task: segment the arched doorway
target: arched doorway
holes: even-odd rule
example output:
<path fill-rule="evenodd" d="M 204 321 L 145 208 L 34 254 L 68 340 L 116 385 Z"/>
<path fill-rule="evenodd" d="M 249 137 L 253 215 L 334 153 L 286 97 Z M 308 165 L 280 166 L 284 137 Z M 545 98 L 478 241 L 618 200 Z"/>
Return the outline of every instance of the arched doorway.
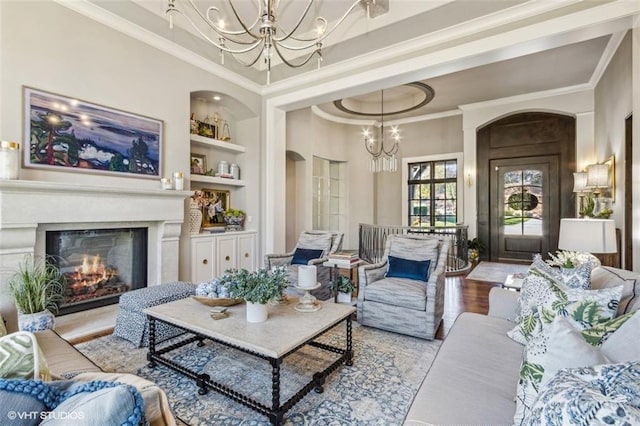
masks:
<path fill-rule="evenodd" d="M 542 112 L 516 113 L 485 125 L 477 131 L 478 211 L 478 238 L 485 243 L 486 249 L 482 259 L 493 261 L 530 261 L 533 254 L 538 253 L 545 255 L 556 250 L 560 217 L 575 217 L 575 202 L 572 191 L 575 166 L 575 117 Z"/>

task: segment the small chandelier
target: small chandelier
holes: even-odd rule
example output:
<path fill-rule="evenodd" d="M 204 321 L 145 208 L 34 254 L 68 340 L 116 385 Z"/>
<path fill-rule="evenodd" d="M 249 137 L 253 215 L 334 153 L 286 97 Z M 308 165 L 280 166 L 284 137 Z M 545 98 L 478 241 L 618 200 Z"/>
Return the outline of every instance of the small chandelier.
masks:
<path fill-rule="evenodd" d="M 398 151 L 401 138 L 398 126 L 392 126 L 389 130 L 390 140 L 392 144 L 390 148 L 385 146 L 384 131 L 384 90 L 381 90 L 381 109 L 379 130 L 372 131 L 368 128 L 363 130 L 363 134 L 365 147 L 368 153 L 372 156 L 370 166 L 370 171 L 374 173 L 386 171 L 391 172 L 397 171 L 397 161 L 396 154 Z"/>
<path fill-rule="evenodd" d="M 173 14 L 180 13 L 204 39 L 219 49 L 222 65 L 225 53 L 233 55 L 236 60 L 244 66 L 251 67 L 262 57 L 267 71 L 267 84 L 270 84 L 270 75 L 273 52 L 289 67 L 298 68 L 307 64 L 316 54 L 319 68 L 322 60 L 322 51 L 323 41 L 334 31 L 359 4 L 366 8 L 368 18 L 372 16 L 371 6 L 376 7 L 376 0 L 355 0 L 338 21 L 329 29 L 327 18 L 315 17 L 316 27 L 308 34 L 296 35 L 315 0 L 309 0 L 301 16 L 291 28 L 285 29 L 281 26 L 281 16 L 279 12 L 280 0 L 252 0 L 258 3 L 258 13 L 253 23 L 247 23 L 242 20 L 232 0 L 228 0 L 228 4 L 231 9 L 239 27 L 235 29 L 230 29 L 223 13 L 218 6 L 209 6 L 203 11 L 197 7 L 194 0 L 168 0 L 168 6 L 165 14 L 169 16 L 170 29 L 173 29 Z M 307 52 L 298 62 L 287 59 L 284 52 Z M 250 54 L 254 51 L 254 57 L 248 61 L 241 60 L 236 55 Z M 187 14 L 177 6 L 178 1 L 184 3 L 191 12 Z M 213 37 L 207 33 L 209 28 L 216 33 Z M 191 13 L 197 15 L 192 18 Z"/>

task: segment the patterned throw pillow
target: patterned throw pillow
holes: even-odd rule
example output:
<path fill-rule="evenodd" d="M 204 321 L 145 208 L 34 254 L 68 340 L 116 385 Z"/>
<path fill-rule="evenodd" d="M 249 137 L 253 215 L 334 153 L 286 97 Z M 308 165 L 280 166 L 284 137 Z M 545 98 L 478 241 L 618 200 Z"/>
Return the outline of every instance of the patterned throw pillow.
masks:
<path fill-rule="evenodd" d="M 558 282 L 538 276 L 533 276 L 528 280 L 528 285 L 524 285 L 521 293 L 521 314 L 516 319 L 516 326 L 506 334 L 517 343 L 526 344 L 541 328 L 543 324 L 551 324 L 558 313 L 571 317 L 585 328 L 590 327 L 613 318 L 617 312 L 617 308 L 622 292 L 622 287 L 611 288 L 596 290 L 570 289 L 564 287 Z"/>
<path fill-rule="evenodd" d="M 530 413 L 521 424 L 528 425 L 602 424 L 631 425 L 640 425 L 640 360 L 627 363 L 598 365 L 593 367 L 576 368 L 560 370 L 557 374 L 540 393 L 533 405 Z"/>
<path fill-rule="evenodd" d="M 51 380 L 49 369 L 45 359 L 39 347 L 34 334 L 29 332 L 19 331 L 0 338 L 0 378 L 15 379 L 31 379 L 38 378 L 46 381 Z"/>
<path fill-rule="evenodd" d="M 598 267 L 593 270 L 591 277 L 593 288 L 608 288 L 622 285 L 624 288 L 618 309 L 618 316 L 639 309 L 640 309 L 640 273 L 608 267 Z"/>
<path fill-rule="evenodd" d="M 628 322 L 630 331 L 637 326 L 630 321 L 632 316 L 617 317 L 584 331 L 582 325 L 570 318 L 558 315 L 550 326 L 542 325 L 542 332 L 536 334 L 527 344 L 523 357 L 517 391 L 516 404 L 515 424 L 520 424 L 523 418 L 527 416 L 541 388 L 554 377 L 559 369 L 573 367 L 583 367 L 613 362 L 617 352 L 628 348 L 618 346 L 614 339 L 608 347 L 599 346 L 606 343 L 620 330 L 625 333 L 623 325 Z M 627 357 L 624 361 L 634 359 Z"/>

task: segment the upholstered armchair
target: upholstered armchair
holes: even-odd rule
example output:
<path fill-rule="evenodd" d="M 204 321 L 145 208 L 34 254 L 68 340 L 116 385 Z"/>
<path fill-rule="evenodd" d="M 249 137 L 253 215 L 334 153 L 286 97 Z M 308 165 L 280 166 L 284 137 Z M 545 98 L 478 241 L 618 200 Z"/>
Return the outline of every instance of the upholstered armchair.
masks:
<path fill-rule="evenodd" d="M 384 255 L 379 263 L 359 267 L 359 285 L 357 307 L 358 322 L 364 325 L 430 340 L 434 339 L 435 334 L 443 316 L 445 271 L 449 241 L 438 237 L 408 234 L 410 235 L 391 235 L 387 237 Z"/>
<path fill-rule="evenodd" d="M 291 252 L 280 254 L 269 254 L 265 255 L 265 267 L 270 269 L 274 266 L 287 265 L 288 277 L 290 284 L 287 290 L 287 294 L 300 297 L 304 292 L 293 287 L 298 283 L 298 265 L 315 265 L 317 269 L 317 282 L 322 285 L 319 289 L 311 291 L 312 295 L 321 300 L 326 300 L 332 297 L 329 287 L 330 281 L 330 269 L 321 265 L 327 260 L 328 254 L 341 250 L 344 233 L 337 232 L 317 231 L 304 231 L 300 235 L 295 248 Z"/>

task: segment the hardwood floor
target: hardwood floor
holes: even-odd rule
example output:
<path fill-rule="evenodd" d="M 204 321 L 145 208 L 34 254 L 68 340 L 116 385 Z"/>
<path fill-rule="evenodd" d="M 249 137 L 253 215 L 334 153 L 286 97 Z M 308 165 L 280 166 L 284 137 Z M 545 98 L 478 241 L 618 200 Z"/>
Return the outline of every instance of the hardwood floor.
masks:
<path fill-rule="evenodd" d="M 436 339 L 443 339 L 448 333 L 459 314 L 463 312 L 471 312 L 484 314 L 488 313 L 489 306 L 488 299 L 490 288 L 501 285 L 482 281 L 466 280 L 463 275 L 460 276 L 450 276 L 445 279 L 445 295 L 443 320 L 436 334 Z"/>

